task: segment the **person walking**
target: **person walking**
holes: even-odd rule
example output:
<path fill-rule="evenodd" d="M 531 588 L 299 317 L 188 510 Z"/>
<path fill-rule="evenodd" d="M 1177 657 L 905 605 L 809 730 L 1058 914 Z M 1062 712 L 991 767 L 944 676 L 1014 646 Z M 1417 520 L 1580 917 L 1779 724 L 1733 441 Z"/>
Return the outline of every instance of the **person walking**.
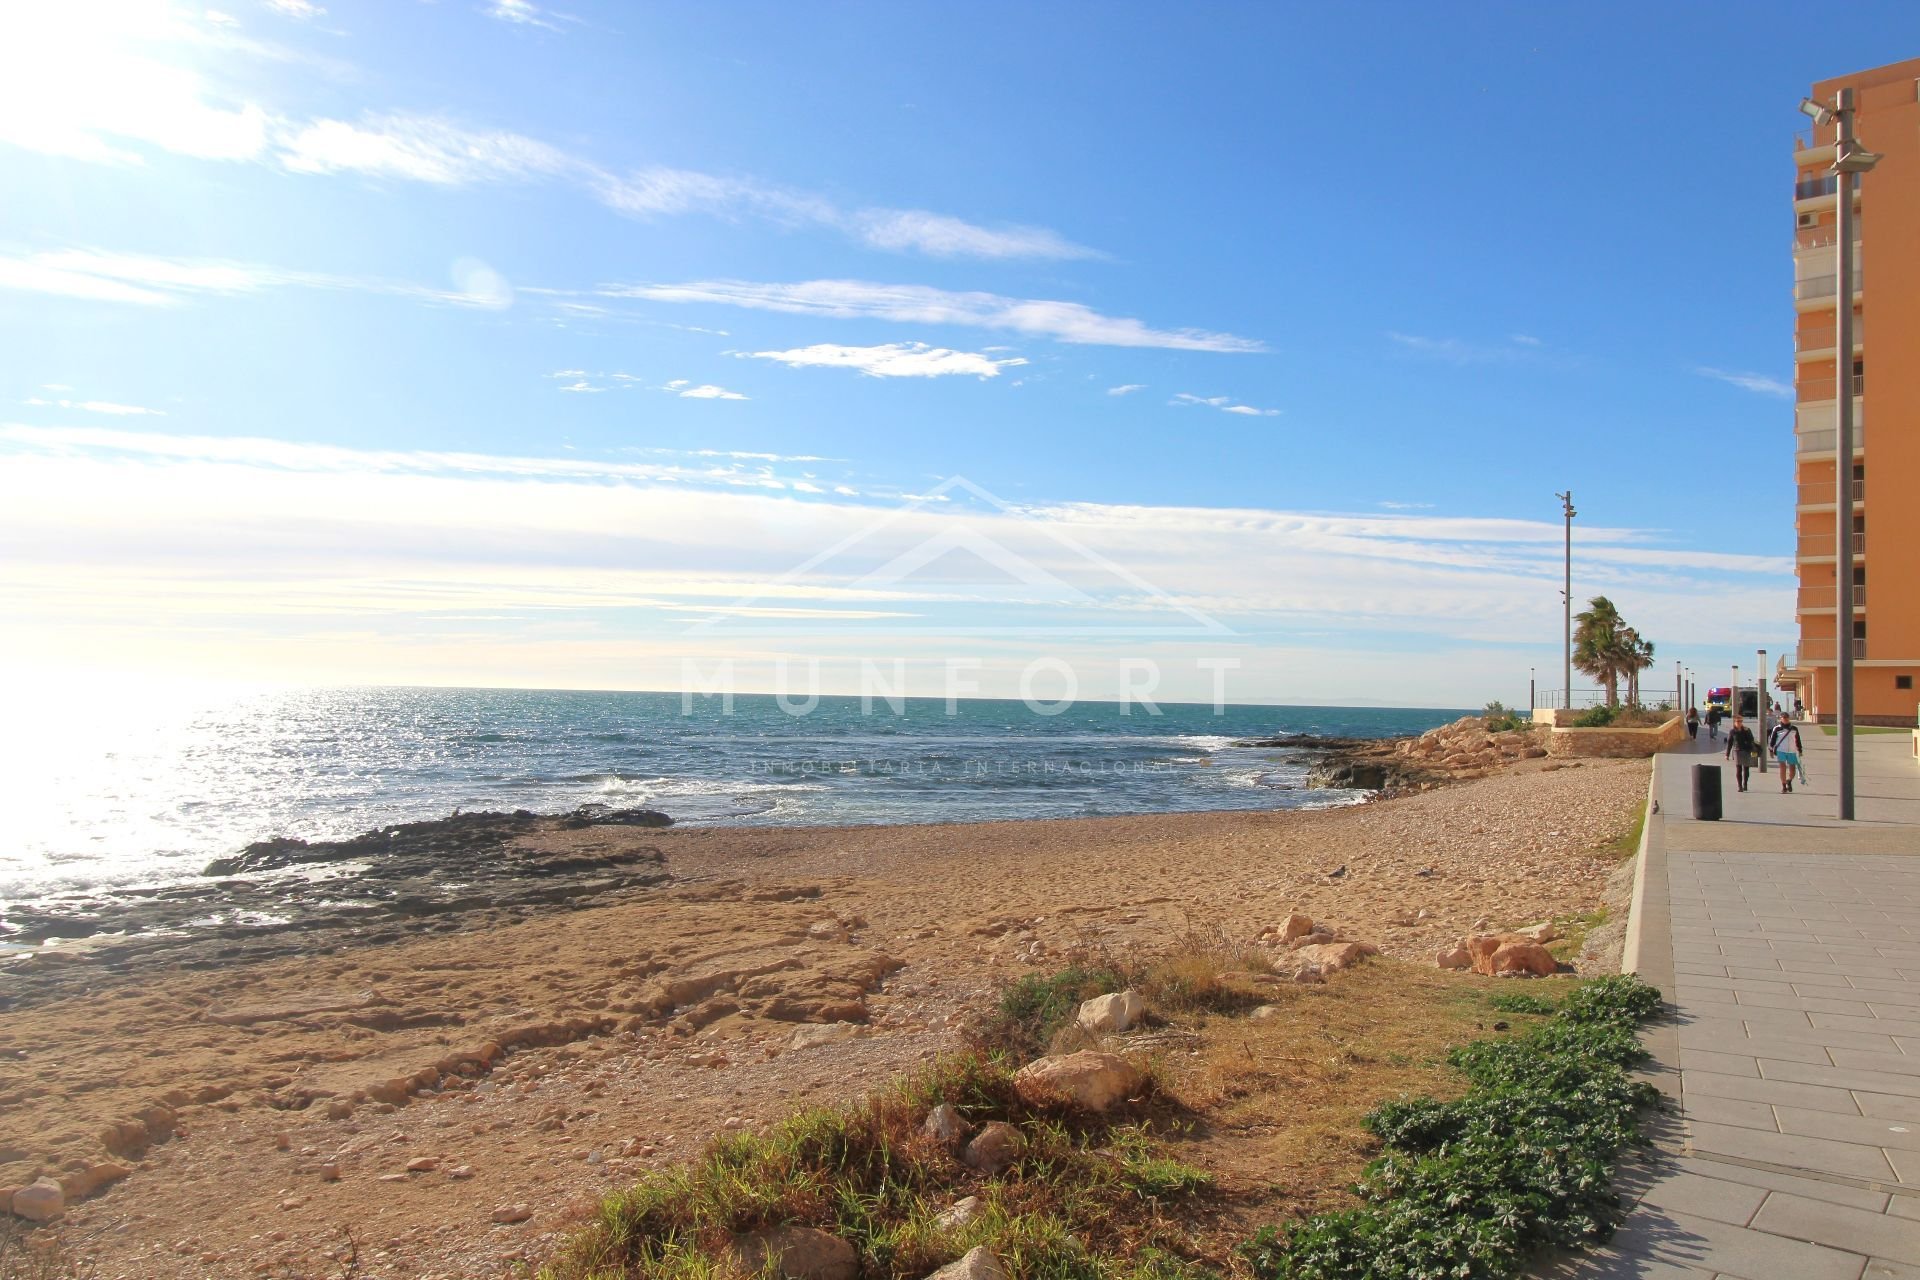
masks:
<path fill-rule="evenodd" d="M 1748 790 L 1749 775 L 1758 753 L 1758 742 L 1751 729 L 1746 726 L 1742 717 L 1736 713 L 1732 719 L 1724 755 L 1734 762 L 1737 790 L 1743 792 Z"/>
<path fill-rule="evenodd" d="M 1804 781 L 1804 774 L 1801 766 L 1802 742 L 1799 732 L 1787 712 L 1781 711 L 1778 722 L 1769 733 L 1768 744 L 1774 754 L 1779 767 L 1782 792 L 1792 792 L 1796 776 Z"/>
<path fill-rule="evenodd" d="M 1689 707 L 1686 714 L 1686 729 L 1689 739 L 1697 739 L 1700 723 L 1700 719 L 1697 708 Z"/>
<path fill-rule="evenodd" d="M 1718 704 L 1710 704 L 1705 717 L 1709 732 L 1710 739 L 1718 739 L 1718 730 L 1722 717 L 1722 712 Z"/>

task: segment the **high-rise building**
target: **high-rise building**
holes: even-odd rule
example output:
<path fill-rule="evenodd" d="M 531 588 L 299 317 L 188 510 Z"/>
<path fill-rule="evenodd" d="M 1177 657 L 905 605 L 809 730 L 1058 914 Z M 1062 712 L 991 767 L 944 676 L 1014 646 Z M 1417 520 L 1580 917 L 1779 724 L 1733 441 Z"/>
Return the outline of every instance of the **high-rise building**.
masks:
<path fill-rule="evenodd" d="M 1799 648 L 1777 674 L 1824 723 L 1835 717 L 1837 527 L 1851 530 L 1856 722 L 1914 726 L 1920 707 L 1920 441 L 1920 58 L 1815 83 L 1811 96 L 1830 104 L 1844 87 L 1853 89 L 1859 145 L 1884 157 L 1854 191 L 1856 248 L 1849 299 L 1839 290 L 1834 256 L 1840 181 L 1829 171 L 1833 160 L 1832 128 L 1818 127 L 1798 142 L 1795 157 L 1795 455 Z M 1836 397 L 1854 397 L 1853 456 L 1843 459 L 1836 454 Z M 1836 350 L 1836 306 L 1853 308 L 1852 351 Z M 1836 467 L 1849 474 L 1849 503 L 1839 502 Z"/>

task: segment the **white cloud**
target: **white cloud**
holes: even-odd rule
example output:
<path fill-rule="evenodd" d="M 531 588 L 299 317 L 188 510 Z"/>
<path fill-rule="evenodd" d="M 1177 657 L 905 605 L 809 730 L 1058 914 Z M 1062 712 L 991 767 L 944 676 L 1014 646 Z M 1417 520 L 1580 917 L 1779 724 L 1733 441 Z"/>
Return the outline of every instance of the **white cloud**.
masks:
<path fill-rule="evenodd" d="M 940 258 L 967 257 L 989 259 L 1029 258 L 1058 260 L 1099 257 L 1098 252 L 1070 242 L 1049 229 L 1023 226 L 983 227 L 952 217 L 924 211 L 871 209 L 855 213 L 850 220 L 860 239 L 875 247 L 898 252 L 913 251 Z"/>
<path fill-rule="evenodd" d="M 606 390 L 606 388 L 593 385 L 583 380 L 579 380 L 567 385 L 563 385 L 558 388 L 561 392 L 584 393 L 597 393 Z"/>
<path fill-rule="evenodd" d="M 398 113 L 363 117 L 358 123 L 323 118 L 286 130 L 275 140 L 275 154 L 281 164 L 293 172 L 323 174 L 351 171 L 375 177 L 398 178 L 441 185 L 460 185 L 488 181 L 521 180 L 576 171 L 580 165 L 557 149 L 513 132 L 469 130 L 442 118 Z"/>
<path fill-rule="evenodd" d="M 504 278 L 482 263 L 467 258 L 453 264 L 454 288 L 448 289 L 363 277 L 350 277 L 227 260 L 180 259 L 85 249 L 42 252 L 21 257 L 0 256 L 0 289 L 147 306 L 169 306 L 208 296 L 242 296 L 279 288 L 306 288 L 363 292 L 464 307 L 501 309 L 512 304 L 513 291 Z"/>
<path fill-rule="evenodd" d="M 1526 346 L 1537 347 L 1543 345 L 1541 339 L 1527 334 L 1515 333 L 1510 336 L 1510 342 Z"/>
<path fill-rule="evenodd" d="M 22 402 L 31 406 L 56 407 L 71 410 L 75 409 L 99 414 L 115 416 L 166 416 L 164 410 L 115 402 L 95 400 L 77 401 L 66 399 L 54 401 L 33 397 Z"/>
<path fill-rule="evenodd" d="M 677 392 L 681 398 L 743 401 L 749 399 L 747 395 L 710 384 L 686 387 Z M 680 385 L 685 386 L 683 381 Z"/>
<path fill-rule="evenodd" d="M 1211 407 L 1227 413 L 1243 416 L 1279 416 L 1282 411 L 1277 409 L 1263 409 L 1236 402 L 1231 397 L 1221 396 L 1203 397 L 1185 392 L 1177 393 L 1169 403 L 1176 405 L 1185 405 Z"/>
<path fill-rule="evenodd" d="M 1117 397 L 1124 396 L 1146 389 L 1147 384 L 1124 384 L 1108 388 L 1106 394 Z"/>
<path fill-rule="evenodd" d="M 1003 368 L 1025 365 L 1028 361 L 1018 357 L 995 359 L 983 354 L 932 347 L 924 343 L 913 342 L 860 347 L 831 344 L 820 344 L 783 351 L 750 352 L 751 358 L 773 360 L 793 368 L 812 367 L 850 368 L 872 377 L 935 377 L 953 375 L 972 375 L 983 379 L 996 377 Z"/>
<path fill-rule="evenodd" d="M 1794 387 L 1789 383 L 1770 376 L 1754 373 L 1723 370 L 1709 367 L 1698 367 L 1693 371 L 1698 375 L 1710 378 L 1756 393 L 1783 399 L 1791 399 L 1794 395 Z"/>
<path fill-rule="evenodd" d="M 1509 363 L 1521 359 L 1536 359 L 1533 350 L 1541 346 L 1540 340 L 1516 334 L 1505 343 L 1476 343 L 1454 338 L 1441 338 L 1390 331 L 1385 335 L 1394 343 L 1411 352 L 1450 363 L 1461 365 Z"/>
<path fill-rule="evenodd" d="M 850 280 L 817 280 L 790 284 L 717 281 L 678 284 L 604 285 L 602 295 L 681 303 L 707 303 L 814 316 L 881 319 L 918 324 L 947 324 L 1017 332 L 1070 343 L 1225 352 L 1252 352 L 1266 349 L 1260 341 L 1195 329 L 1155 330 L 1132 318 L 1105 316 L 1079 303 L 1014 298 L 983 292 L 956 292 L 920 285 L 889 285 Z"/>
<path fill-rule="evenodd" d="M 303 21 L 309 21 L 325 15 L 327 9 L 309 0 L 265 0 L 266 7 L 288 17 Z"/>
<path fill-rule="evenodd" d="M 363 680 L 431 670 L 445 683 L 600 683 L 581 674 L 588 647 L 613 665 L 663 651 L 670 682 L 687 643 L 679 626 L 690 611 L 752 597 L 772 625 L 782 613 L 849 625 L 756 634 L 745 653 L 876 652 L 853 620 L 914 614 L 928 662 L 954 651 L 952 636 L 1016 635 L 977 643 L 1094 662 L 1079 632 L 1016 632 L 1062 604 L 968 578 L 882 572 L 934 538 L 996 541 L 1069 590 L 1088 626 L 1104 616 L 1128 623 L 1159 603 L 1136 589 L 1101 581 L 1074 544 L 1169 588 L 1178 604 L 1217 614 L 1243 633 L 1250 665 L 1268 665 L 1261 646 L 1286 637 L 1292 665 L 1342 662 L 1375 647 L 1374 676 L 1452 695 L 1462 646 L 1493 645 L 1488 688 L 1466 687 L 1459 702 L 1485 701 L 1533 647 L 1558 654 L 1560 521 L 1069 503 L 994 511 L 943 502 L 885 512 L 830 483 L 757 461 L 643 462 L 352 449 L 287 441 L 0 425 L 0 541 L 20 551 L 0 561 L 0 650 L 137 660 L 155 651 L 229 667 L 280 662 L 287 677 L 316 655 L 353 651 Z M 1790 559 L 1667 545 L 1652 530 L 1578 528 L 1579 592 L 1606 592 L 1661 649 L 1711 658 L 1791 625 Z M 448 644 L 442 621 L 503 614 L 499 631 Z M 792 573 L 811 553 L 856 539 L 860 544 L 819 572 Z M 1399 686 L 1356 680 L 1372 697 Z M 529 664 L 510 673 L 505 654 Z"/>
<path fill-rule="evenodd" d="M 527 0 L 493 0 L 485 11 L 489 17 L 520 25 L 529 25 L 557 31 L 559 27 L 544 16 L 540 8 Z"/>
<path fill-rule="evenodd" d="M 1430 503 L 1383 500 L 1377 505 L 1390 510 L 1420 510 L 1431 509 L 1435 504 Z"/>

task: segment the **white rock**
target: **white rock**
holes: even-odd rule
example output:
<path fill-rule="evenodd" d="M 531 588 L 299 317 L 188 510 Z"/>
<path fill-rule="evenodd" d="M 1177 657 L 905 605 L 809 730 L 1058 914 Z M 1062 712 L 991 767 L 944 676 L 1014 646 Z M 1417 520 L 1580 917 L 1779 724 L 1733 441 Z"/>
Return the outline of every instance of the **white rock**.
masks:
<path fill-rule="evenodd" d="M 1283 1016 L 1284 1011 L 1281 1007 L 1273 1005 L 1262 1005 L 1253 1009 L 1248 1015 L 1250 1020 L 1260 1022 L 1275 1020 Z"/>
<path fill-rule="evenodd" d="M 979 1196 L 966 1196 L 937 1216 L 937 1223 L 945 1231 L 955 1231 L 971 1223 L 979 1214 L 983 1207 L 983 1202 Z"/>
<path fill-rule="evenodd" d="M 996 1256 L 986 1246 L 977 1246 L 961 1258 L 931 1273 L 927 1280 L 1007 1280 L 1007 1274 Z"/>
<path fill-rule="evenodd" d="M 1015 1090 L 1030 1103 L 1068 1100 L 1086 1110 L 1102 1113 L 1128 1098 L 1145 1083 L 1145 1076 L 1125 1059 L 1113 1054 L 1082 1050 L 1072 1054 L 1043 1057 L 1022 1068 L 1014 1077 Z"/>
<path fill-rule="evenodd" d="M 1541 922 L 1515 931 L 1542 944 L 1557 940 L 1560 936 L 1555 926 L 1550 922 Z"/>
<path fill-rule="evenodd" d="M 797 1050 L 839 1043 L 856 1038 L 861 1028 L 857 1023 L 839 1022 L 835 1023 L 804 1025 L 796 1029 L 790 1040 L 790 1048 Z"/>
<path fill-rule="evenodd" d="M 494 1223 L 505 1224 L 520 1223 L 532 1217 L 532 1209 L 523 1203 L 495 1207 L 490 1217 Z"/>
<path fill-rule="evenodd" d="M 957 1146 L 966 1133 L 967 1127 L 966 1123 L 951 1104 L 943 1103 L 931 1109 L 921 1128 L 927 1136 L 950 1148 Z"/>
<path fill-rule="evenodd" d="M 64 1211 L 66 1200 L 64 1192 L 58 1182 L 42 1177 L 32 1184 L 15 1191 L 12 1200 L 11 1211 L 17 1216 L 36 1222 L 47 1222 L 59 1217 Z"/>
<path fill-rule="evenodd" d="M 1138 1023 L 1144 1011 L 1143 1003 L 1137 991 L 1130 989 L 1122 992 L 1107 994 L 1085 1001 L 1080 1007 L 1076 1020 L 1081 1028 L 1094 1033 L 1118 1033 L 1127 1031 Z"/>

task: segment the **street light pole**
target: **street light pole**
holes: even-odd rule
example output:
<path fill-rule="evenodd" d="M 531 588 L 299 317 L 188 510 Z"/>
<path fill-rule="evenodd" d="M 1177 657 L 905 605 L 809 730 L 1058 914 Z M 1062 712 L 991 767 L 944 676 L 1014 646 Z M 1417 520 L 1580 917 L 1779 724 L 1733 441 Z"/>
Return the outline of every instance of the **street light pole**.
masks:
<path fill-rule="evenodd" d="M 1835 128 L 1836 226 L 1836 511 L 1836 653 L 1837 815 L 1842 821 L 1855 819 L 1854 757 L 1854 663 L 1852 482 L 1854 438 L 1852 367 L 1853 337 L 1853 260 L 1855 175 L 1869 171 L 1879 158 L 1860 147 L 1854 135 L 1854 91 L 1843 87 L 1830 114 Z"/>
<path fill-rule="evenodd" d="M 1766 650 L 1760 648 L 1757 652 L 1757 729 L 1759 765 L 1763 771 L 1766 767 L 1766 751 L 1767 729 L 1769 722 L 1769 707 L 1766 683 Z"/>
<path fill-rule="evenodd" d="M 1562 500 L 1565 525 L 1563 599 L 1564 612 L 1563 631 L 1563 707 L 1571 710 L 1571 612 L 1570 567 L 1571 521 L 1577 513 L 1572 503 L 1570 490 L 1555 495 Z"/>

